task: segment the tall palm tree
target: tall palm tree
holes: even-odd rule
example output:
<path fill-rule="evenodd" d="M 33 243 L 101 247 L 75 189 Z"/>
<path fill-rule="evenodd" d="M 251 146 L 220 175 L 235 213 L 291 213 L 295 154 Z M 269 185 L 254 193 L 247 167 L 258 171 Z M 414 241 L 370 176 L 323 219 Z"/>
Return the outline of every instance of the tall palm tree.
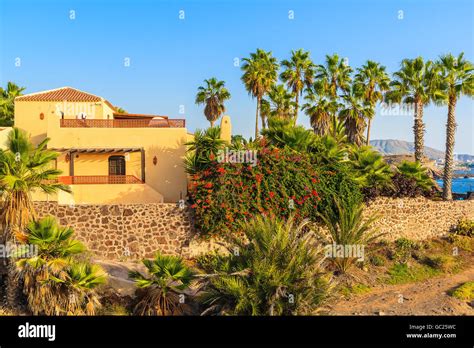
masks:
<path fill-rule="evenodd" d="M 195 103 L 199 105 L 203 104 L 205 105 L 204 114 L 212 127 L 214 126 L 214 122 L 226 111 L 225 107 L 224 102 L 232 97 L 229 92 L 224 86 L 226 82 L 222 81 L 219 81 L 214 77 L 203 81 L 205 82 L 205 87 L 202 86 L 198 87 L 198 92 L 196 96 Z"/>
<path fill-rule="evenodd" d="M 243 74 L 241 78 L 248 92 L 252 97 L 257 98 L 257 103 L 255 127 L 255 138 L 257 138 L 259 134 L 258 129 L 258 121 L 260 108 L 262 99 L 265 94 L 268 93 L 272 86 L 276 83 L 278 76 L 278 72 L 279 66 L 276 58 L 273 57 L 271 52 L 267 52 L 261 49 L 257 49 L 256 53 L 251 53 L 249 58 L 244 58 L 244 63 L 242 66 Z"/>
<path fill-rule="evenodd" d="M 450 54 L 444 55 L 440 57 L 437 63 L 441 70 L 448 104 L 448 113 L 446 129 L 446 142 L 445 161 L 443 177 L 443 198 L 446 200 L 452 200 L 452 195 L 451 189 L 452 185 L 453 157 L 456 127 L 455 112 L 457 101 L 462 95 L 473 97 L 474 87 L 473 64 L 465 59 L 463 53 L 460 53 L 457 58 Z"/>
<path fill-rule="evenodd" d="M 21 231 L 31 218 L 35 216 L 34 209 L 30 195 L 32 191 L 37 190 L 49 194 L 62 190 L 67 192 L 71 192 L 69 187 L 55 181 L 62 171 L 52 169 L 51 164 L 58 156 L 57 153 L 46 149 L 49 139 L 45 139 L 38 145 L 34 147 L 28 138 L 26 132 L 17 128 L 13 128 L 8 137 L 6 150 L 0 150 L 0 196 L 2 199 L 2 212 L 0 216 L 0 221 L 10 232 L 17 229 Z M 5 235 L 6 239 L 12 237 L 11 235 Z"/>
<path fill-rule="evenodd" d="M 321 81 L 327 96 L 334 100 L 337 99 L 339 92 L 349 91 L 351 84 L 351 78 L 352 68 L 346 64 L 345 59 L 340 59 L 336 53 L 332 55 L 326 55 L 325 64 L 316 66 L 316 72 L 315 79 Z"/>
<path fill-rule="evenodd" d="M 311 88 L 307 88 L 307 92 L 305 98 L 306 102 L 302 108 L 307 116 L 310 118 L 310 123 L 313 128 L 315 134 L 322 136 L 328 134 L 332 120 L 334 119 L 340 106 L 340 104 L 334 99 L 328 98 L 324 95 L 324 91 L 322 91 L 320 81 L 316 81 Z"/>
<path fill-rule="evenodd" d="M 6 91 L 0 87 L 0 126 L 9 126 L 13 125 L 14 113 L 14 99 L 18 96 L 22 95 L 22 93 L 25 89 L 24 87 L 20 87 L 12 82 L 8 82 Z"/>
<path fill-rule="evenodd" d="M 417 162 L 423 160 L 424 146 L 424 136 L 425 126 L 423 120 L 423 111 L 424 107 L 433 101 L 438 102 L 444 98 L 440 86 L 440 82 L 439 75 L 436 68 L 431 61 L 424 61 L 422 57 L 418 57 L 414 59 L 403 59 L 400 70 L 393 74 L 394 78 L 390 84 L 391 89 L 386 95 L 386 101 L 401 103 L 413 104 L 415 109 L 415 118 L 413 127 L 415 140 L 415 158 Z"/>
<path fill-rule="evenodd" d="M 389 77 L 385 70 L 386 68 L 379 63 L 369 60 L 360 68 L 357 68 L 357 73 L 355 76 L 355 83 L 357 87 L 361 92 L 365 101 L 373 110 L 373 116 L 375 116 L 375 108 L 377 103 L 383 100 L 383 93 L 389 89 L 390 78 Z M 370 139 L 370 131 L 372 118 L 369 118 L 367 124 L 366 145 L 369 145 Z"/>
<path fill-rule="evenodd" d="M 348 141 L 358 146 L 362 145 L 363 141 L 363 132 L 366 126 L 366 119 L 373 118 L 374 110 L 370 105 L 366 104 L 357 91 L 357 89 L 354 85 L 349 92 L 345 93 L 342 97 L 344 104 L 339 114 L 340 119 L 344 122 L 344 125 L 348 139 Z"/>
<path fill-rule="evenodd" d="M 273 117 L 277 117 L 286 119 L 293 120 L 293 116 L 296 111 L 296 104 L 293 100 L 294 95 L 286 90 L 285 85 L 273 85 L 268 94 L 269 116 Z M 263 112 L 263 102 L 262 104 L 262 108 L 261 112 Z"/>
<path fill-rule="evenodd" d="M 288 60 L 283 60 L 281 64 L 284 68 L 284 71 L 280 74 L 280 78 L 287 84 L 288 88 L 292 90 L 295 98 L 295 105 L 294 122 L 296 125 L 299 107 L 299 97 L 302 93 L 305 86 L 308 87 L 313 83 L 315 70 L 315 65 L 310 58 L 310 53 L 301 49 L 291 52 L 291 58 Z"/>

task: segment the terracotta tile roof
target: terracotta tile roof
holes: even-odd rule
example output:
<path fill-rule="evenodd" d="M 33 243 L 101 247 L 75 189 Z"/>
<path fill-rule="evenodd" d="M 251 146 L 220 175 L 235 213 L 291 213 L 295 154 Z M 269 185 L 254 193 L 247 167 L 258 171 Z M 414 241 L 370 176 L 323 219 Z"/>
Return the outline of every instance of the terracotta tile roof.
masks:
<path fill-rule="evenodd" d="M 99 102 L 103 100 L 101 97 L 91 94 L 69 87 L 65 87 L 57 89 L 28 94 L 21 96 L 15 98 L 15 101 L 58 101 L 81 102 Z"/>
<path fill-rule="evenodd" d="M 104 100 L 105 104 L 109 106 L 113 111 L 116 111 L 116 107 L 111 104 L 108 100 Z"/>

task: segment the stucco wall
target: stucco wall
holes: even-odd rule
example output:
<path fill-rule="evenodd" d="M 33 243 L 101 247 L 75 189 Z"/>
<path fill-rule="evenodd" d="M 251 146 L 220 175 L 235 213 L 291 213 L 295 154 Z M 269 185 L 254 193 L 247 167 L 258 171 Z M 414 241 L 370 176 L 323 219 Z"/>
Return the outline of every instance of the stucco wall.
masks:
<path fill-rule="evenodd" d="M 108 114 L 109 118 L 113 118 L 113 111 L 106 105 L 102 102 L 42 102 L 20 101 L 15 101 L 15 127 L 26 130 L 31 136 L 32 141 L 36 144 L 43 140 L 46 136 L 49 122 L 55 122 L 59 123 L 61 116 L 60 111 L 64 112 L 64 118 L 73 119 L 82 112 L 86 113 L 89 119 L 106 119 Z M 40 118 L 40 114 L 44 115 L 43 119 Z"/>
<path fill-rule="evenodd" d="M 146 184 L 81 184 L 77 185 L 69 185 L 73 193 L 59 191 L 58 193 L 49 195 L 36 191 L 31 195 L 34 201 L 57 202 L 61 205 L 74 205 L 95 204 L 99 205 L 114 204 L 156 203 L 164 203 L 164 197 Z"/>
<path fill-rule="evenodd" d="M 125 161 L 126 175 L 132 175 L 141 180 L 141 152 L 131 152 L 129 153 L 121 152 L 115 153 L 104 153 L 100 154 L 88 153 L 78 153 L 74 155 L 74 176 L 89 175 L 109 175 L 109 157 L 114 156 L 125 156 Z M 62 170 L 62 175 L 67 176 L 69 175 L 69 161 L 66 161 L 66 153 L 62 153 L 57 160 L 57 169 Z"/>
<path fill-rule="evenodd" d="M 49 146 L 53 148 L 145 148 L 145 169 L 146 183 L 158 192 L 164 196 L 165 202 L 177 202 L 181 195 L 185 196 L 187 189 L 187 179 L 183 164 L 186 148 L 185 144 L 188 137 L 186 128 L 61 128 L 58 120 L 50 120 L 47 133 L 51 139 Z M 156 156 L 156 164 L 153 162 Z"/>

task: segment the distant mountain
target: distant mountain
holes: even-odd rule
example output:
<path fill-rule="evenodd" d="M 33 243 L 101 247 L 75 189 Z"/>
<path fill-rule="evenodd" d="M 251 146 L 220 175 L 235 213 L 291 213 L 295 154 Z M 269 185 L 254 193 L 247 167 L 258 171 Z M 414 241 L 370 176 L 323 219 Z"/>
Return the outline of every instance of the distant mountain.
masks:
<path fill-rule="evenodd" d="M 401 140 L 388 139 L 386 140 L 373 140 L 369 143 L 384 155 L 391 155 L 414 154 L 414 143 Z M 444 158 L 444 152 L 436 149 L 425 146 L 425 156 L 435 160 Z"/>
<path fill-rule="evenodd" d="M 393 155 L 414 154 L 414 143 L 401 140 L 388 139 L 386 140 L 373 140 L 369 143 L 378 151 L 384 155 Z M 425 147 L 425 155 L 431 159 L 435 160 L 440 159 L 444 159 L 444 152 L 430 147 Z M 474 161 L 474 156 L 467 154 L 456 154 L 456 159 L 463 162 Z"/>

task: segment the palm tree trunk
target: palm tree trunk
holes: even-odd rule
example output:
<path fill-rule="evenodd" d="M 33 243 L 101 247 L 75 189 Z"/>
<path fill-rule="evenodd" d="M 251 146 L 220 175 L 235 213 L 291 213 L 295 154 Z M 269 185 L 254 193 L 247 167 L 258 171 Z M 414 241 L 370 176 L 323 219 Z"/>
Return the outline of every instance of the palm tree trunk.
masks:
<path fill-rule="evenodd" d="M 415 105 L 415 119 L 413 129 L 414 130 L 415 160 L 421 162 L 423 158 L 424 150 L 424 136 L 425 126 L 423 122 L 423 104 L 421 101 L 417 101 Z"/>
<path fill-rule="evenodd" d="M 211 128 L 214 127 L 214 121 L 210 121 Z"/>
<path fill-rule="evenodd" d="M 456 124 L 455 115 L 456 97 L 451 95 L 449 99 L 448 110 L 448 116 L 446 128 L 446 143 L 445 160 L 443 178 L 443 200 L 452 200 L 452 185 L 453 163 L 453 159 L 455 139 Z"/>
<path fill-rule="evenodd" d="M 366 141 L 366 142 L 367 147 L 370 143 L 370 135 L 371 121 L 371 117 L 370 119 L 369 117 L 367 126 Z"/>
<path fill-rule="evenodd" d="M 256 115 L 255 132 L 255 139 L 257 139 L 259 134 L 258 127 L 259 129 L 258 125 L 259 115 L 260 107 L 261 97 L 259 96 L 257 96 L 257 102 Z"/>
<path fill-rule="evenodd" d="M 294 121 L 294 125 L 296 125 L 298 115 L 299 101 L 299 93 L 296 93 L 295 100 L 295 110 Z"/>

